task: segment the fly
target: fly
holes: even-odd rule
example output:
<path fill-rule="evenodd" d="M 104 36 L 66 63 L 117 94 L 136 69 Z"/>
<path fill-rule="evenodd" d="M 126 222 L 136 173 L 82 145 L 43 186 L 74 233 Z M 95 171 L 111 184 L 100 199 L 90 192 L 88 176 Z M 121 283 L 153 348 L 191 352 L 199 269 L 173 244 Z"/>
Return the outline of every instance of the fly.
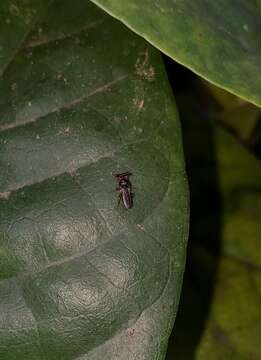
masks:
<path fill-rule="evenodd" d="M 133 200 L 132 185 L 129 179 L 129 178 L 132 174 L 129 172 L 123 172 L 125 173 L 121 173 L 113 174 L 113 175 L 116 179 L 118 181 L 118 185 L 116 189 L 119 193 L 118 205 L 119 205 L 121 201 L 122 201 L 126 209 L 128 209 L 132 208 L 133 204 Z"/>

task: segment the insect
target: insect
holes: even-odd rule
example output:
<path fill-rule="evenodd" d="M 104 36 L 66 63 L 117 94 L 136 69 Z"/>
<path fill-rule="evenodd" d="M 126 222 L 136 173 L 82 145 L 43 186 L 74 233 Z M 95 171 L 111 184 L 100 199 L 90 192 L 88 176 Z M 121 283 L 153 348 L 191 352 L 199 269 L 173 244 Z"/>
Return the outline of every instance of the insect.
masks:
<path fill-rule="evenodd" d="M 123 172 L 125 173 L 121 173 L 113 174 L 113 175 L 116 179 L 118 181 L 118 185 L 116 189 L 119 193 L 119 197 L 118 204 L 119 205 L 121 201 L 123 202 L 124 206 L 128 209 L 132 208 L 133 204 L 133 200 L 132 185 L 129 179 L 129 178 L 132 174 L 129 172 Z"/>

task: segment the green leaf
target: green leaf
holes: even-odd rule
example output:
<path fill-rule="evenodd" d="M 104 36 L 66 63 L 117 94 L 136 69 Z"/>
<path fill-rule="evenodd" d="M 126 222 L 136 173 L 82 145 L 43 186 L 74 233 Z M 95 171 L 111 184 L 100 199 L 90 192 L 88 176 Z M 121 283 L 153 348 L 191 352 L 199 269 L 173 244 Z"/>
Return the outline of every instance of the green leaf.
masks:
<path fill-rule="evenodd" d="M 254 1 L 239 0 L 235 1 L 219 0 L 215 1 L 199 0 L 165 0 L 145 1 L 133 0 L 126 2 L 115 0 L 91 0 L 96 4 L 120 20 L 163 52 L 209 81 L 261 107 L 261 79 L 260 75 L 261 69 L 261 48 L 260 35 L 261 31 L 260 12 L 260 4 Z"/>
<path fill-rule="evenodd" d="M 145 42 L 89 2 L 62 0 L 53 2 L 45 21 L 36 25 L 26 42 L 6 68 L 0 80 L 0 160 L 1 166 L 0 185 L 0 360 L 103 359 L 106 353 L 106 359 L 164 359 L 168 339 L 177 310 L 184 268 L 188 223 L 188 195 L 184 165 L 180 125 L 160 54 Z M 129 210 L 117 205 L 116 184 L 112 172 L 132 171 L 131 179 L 135 194 L 133 208 Z"/>
<path fill-rule="evenodd" d="M 1 0 L 0 7 L 0 34 L 1 38 L 0 49 L 0 76 L 13 58 L 27 36 L 36 20 L 43 16 L 44 11 L 50 0 L 43 2 L 43 0 L 23 0 L 17 1 Z"/>

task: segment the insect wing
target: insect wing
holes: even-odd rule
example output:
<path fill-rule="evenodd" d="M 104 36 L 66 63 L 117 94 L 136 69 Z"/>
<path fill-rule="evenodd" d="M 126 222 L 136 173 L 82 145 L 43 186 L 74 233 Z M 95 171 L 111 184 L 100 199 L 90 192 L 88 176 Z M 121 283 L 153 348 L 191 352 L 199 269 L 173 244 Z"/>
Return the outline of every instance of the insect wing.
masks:
<path fill-rule="evenodd" d="M 128 209 L 130 209 L 132 207 L 133 203 L 132 199 L 132 195 L 129 189 L 122 191 L 122 200 L 124 204 L 124 206 Z"/>

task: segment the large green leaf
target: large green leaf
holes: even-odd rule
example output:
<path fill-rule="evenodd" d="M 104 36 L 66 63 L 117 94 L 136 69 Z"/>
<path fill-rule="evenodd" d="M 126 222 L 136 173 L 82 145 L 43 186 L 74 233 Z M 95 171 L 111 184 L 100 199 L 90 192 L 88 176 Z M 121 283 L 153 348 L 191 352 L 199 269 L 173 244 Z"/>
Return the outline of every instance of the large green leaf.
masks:
<path fill-rule="evenodd" d="M 163 0 L 147 1 L 132 0 L 128 1 L 108 0 L 91 0 L 95 3 L 123 22 L 133 30 L 145 38 L 155 46 L 178 62 L 189 68 L 204 78 L 223 88 L 256 104 L 261 106 L 261 79 L 260 75 L 261 69 L 261 48 L 260 35 L 261 31 L 260 12 L 260 4 L 255 1 L 240 0 L 236 1 L 220 0 L 213 1 L 203 0 Z"/>
<path fill-rule="evenodd" d="M 184 267 L 188 222 L 188 199 L 179 121 L 160 55 L 145 42 L 88 1 L 77 0 L 73 2 L 61 0 L 54 2 L 45 21 L 36 25 L 31 35 L 0 78 L 0 142 L 1 146 L 0 201 L 0 360 L 103 359 L 106 353 L 106 359 L 163 359 L 177 309 Z M 135 193 L 133 209 L 129 210 L 117 205 L 116 185 L 111 173 L 128 170 L 134 174 L 131 178 Z"/>

